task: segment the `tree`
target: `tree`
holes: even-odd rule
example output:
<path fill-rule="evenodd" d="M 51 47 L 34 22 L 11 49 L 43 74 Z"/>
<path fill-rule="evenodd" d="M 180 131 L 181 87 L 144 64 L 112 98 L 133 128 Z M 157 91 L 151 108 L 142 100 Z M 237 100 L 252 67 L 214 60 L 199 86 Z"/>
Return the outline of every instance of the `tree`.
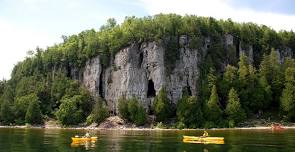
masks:
<path fill-rule="evenodd" d="M 207 103 L 207 107 L 208 109 L 207 114 L 207 118 L 208 120 L 213 122 L 218 123 L 221 121 L 222 115 L 222 111 L 219 105 L 219 100 L 216 87 L 214 84 L 211 91 L 211 93 L 210 97 Z"/>
<path fill-rule="evenodd" d="M 38 102 L 39 99 L 38 98 L 36 94 L 34 93 L 30 93 L 32 94 L 24 95 L 26 96 L 17 97 L 15 103 L 15 109 L 16 123 L 21 124 L 23 124 L 25 121 L 26 113 L 28 112 L 28 108 L 31 104 L 31 102 Z M 33 106 L 35 106 L 34 104 Z"/>
<path fill-rule="evenodd" d="M 42 118 L 39 102 L 38 100 L 32 100 L 30 103 L 26 112 L 25 119 L 26 123 L 35 124 L 41 124 L 42 122 Z"/>
<path fill-rule="evenodd" d="M 237 68 L 233 66 L 229 65 L 227 65 L 225 71 L 224 76 L 224 80 L 228 82 L 231 86 L 234 85 L 234 84 L 237 79 Z"/>
<path fill-rule="evenodd" d="M 102 122 L 108 117 L 109 117 L 109 112 L 106 106 L 103 102 L 104 102 L 102 98 L 98 97 L 98 98 L 94 106 L 92 111 L 93 119 L 97 124 L 98 122 L 98 124 Z"/>
<path fill-rule="evenodd" d="M 1 105 L 0 117 L 2 122 L 3 122 L 3 124 L 7 125 L 11 123 L 13 123 L 14 116 L 11 105 L 10 105 L 9 101 L 5 100 Z"/>
<path fill-rule="evenodd" d="M 154 100 L 153 107 L 156 117 L 156 120 L 159 122 L 167 120 L 169 118 L 171 111 L 171 107 L 170 102 L 167 96 L 167 94 L 165 88 L 161 88 L 158 94 L 155 98 Z"/>
<path fill-rule="evenodd" d="M 261 60 L 260 69 L 260 78 L 264 81 L 263 83 L 266 91 L 270 85 L 271 93 L 271 98 L 266 98 L 270 100 L 269 103 L 268 101 L 270 107 L 271 105 L 273 108 L 278 107 L 279 103 L 279 98 L 281 94 L 283 87 L 283 74 L 279 59 L 277 52 L 273 49 L 272 48 L 270 55 L 264 55 L 262 62 Z"/>
<path fill-rule="evenodd" d="M 281 106 L 283 110 L 284 111 L 286 112 L 289 119 L 293 121 L 295 120 L 295 68 L 287 68 L 285 73 L 285 77 L 286 81 L 284 90 L 283 91 L 281 98 Z"/>
<path fill-rule="evenodd" d="M 249 72 L 248 67 L 248 61 L 246 56 L 244 55 L 246 54 L 242 54 L 240 57 L 240 60 L 238 64 L 239 66 L 238 73 L 238 77 L 240 85 L 240 88 L 242 88 L 246 86 L 248 79 Z"/>
<path fill-rule="evenodd" d="M 129 115 L 128 106 L 128 102 L 125 96 L 121 96 L 118 100 L 118 107 L 119 113 L 124 119 L 128 119 Z"/>
<path fill-rule="evenodd" d="M 179 102 L 178 100 L 177 109 L 177 115 L 178 123 L 183 123 L 186 127 L 193 128 L 201 127 L 203 125 L 204 117 L 203 119 L 203 114 L 200 103 L 195 96 L 188 96 L 184 94 L 182 97 L 182 98 Z"/>
<path fill-rule="evenodd" d="M 217 78 L 215 74 L 215 69 L 211 67 L 209 71 L 209 73 L 207 77 L 208 81 L 208 86 L 209 90 L 212 90 L 212 88 L 215 84 L 216 86 Z"/>
<path fill-rule="evenodd" d="M 146 112 L 143 106 L 140 104 L 139 103 L 137 99 L 133 97 L 127 100 L 126 99 L 125 97 L 121 97 L 119 100 L 119 112 L 123 118 L 131 122 L 136 124 L 137 125 L 141 125 L 145 124 L 146 120 Z"/>
<path fill-rule="evenodd" d="M 235 121 L 234 122 L 234 123 L 238 123 L 245 119 L 246 116 L 245 113 L 242 108 L 240 104 L 240 100 L 236 91 L 234 88 L 231 88 L 228 95 L 228 102 L 226 107 L 225 112 L 227 115 L 229 120 Z"/>
<path fill-rule="evenodd" d="M 56 112 L 56 116 L 59 121 L 64 125 L 75 125 L 84 121 L 83 112 L 83 110 L 78 107 L 78 104 L 82 98 L 80 95 L 75 95 L 77 96 L 69 97 L 65 97 L 61 100 L 61 104 L 59 107 L 58 111 Z"/>

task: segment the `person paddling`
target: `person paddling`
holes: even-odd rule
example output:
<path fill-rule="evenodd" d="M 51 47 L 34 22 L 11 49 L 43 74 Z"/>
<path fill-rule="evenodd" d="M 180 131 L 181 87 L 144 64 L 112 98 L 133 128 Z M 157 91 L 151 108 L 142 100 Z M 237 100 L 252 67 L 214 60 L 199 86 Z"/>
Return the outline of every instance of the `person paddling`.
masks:
<path fill-rule="evenodd" d="M 90 138 L 91 137 L 89 131 L 87 131 L 85 135 L 86 138 Z"/>
<path fill-rule="evenodd" d="M 207 133 L 204 129 L 204 132 L 202 136 L 203 137 L 208 137 L 209 136 L 208 131 Z"/>

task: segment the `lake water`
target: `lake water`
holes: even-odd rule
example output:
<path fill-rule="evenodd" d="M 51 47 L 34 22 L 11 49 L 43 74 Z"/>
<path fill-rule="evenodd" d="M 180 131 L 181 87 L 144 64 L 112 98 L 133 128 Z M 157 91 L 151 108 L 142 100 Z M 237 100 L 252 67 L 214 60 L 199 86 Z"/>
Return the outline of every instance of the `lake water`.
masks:
<path fill-rule="evenodd" d="M 203 131 L 202 130 L 196 131 L 161 131 L 157 130 L 147 131 L 128 131 L 124 130 L 112 131 L 90 131 L 98 137 L 98 140 L 94 143 L 89 143 L 78 145 L 71 144 L 71 137 L 75 135 L 81 135 L 85 134 L 85 130 L 53 129 L 12 129 L 0 128 L 0 152 L 16 152 L 20 151 L 35 152 L 69 152 L 92 151 L 163 151 L 172 152 L 176 151 L 185 152 L 195 151 L 206 152 L 231 151 L 251 151 L 255 152 L 290 151 L 295 152 L 295 129 L 289 129 L 277 132 L 273 132 L 270 130 L 210 130 L 208 131 L 211 136 L 218 136 L 225 137 L 225 144 L 221 145 L 209 144 L 200 144 L 182 143 L 182 135 L 201 135 Z"/>

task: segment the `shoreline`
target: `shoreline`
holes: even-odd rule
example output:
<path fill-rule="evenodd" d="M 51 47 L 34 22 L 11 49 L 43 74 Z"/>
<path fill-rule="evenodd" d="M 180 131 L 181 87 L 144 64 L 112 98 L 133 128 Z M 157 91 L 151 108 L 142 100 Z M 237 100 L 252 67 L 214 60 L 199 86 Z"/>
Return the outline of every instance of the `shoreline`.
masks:
<path fill-rule="evenodd" d="M 1 125 L 0 128 L 6 128 L 25 129 L 58 129 L 81 130 L 115 130 L 113 131 L 121 130 L 125 131 L 126 130 L 131 130 L 138 131 L 136 130 L 149 131 L 179 131 L 183 130 L 184 131 L 203 130 L 271 130 L 271 127 L 267 126 L 248 127 L 243 127 L 225 128 L 213 128 L 207 129 L 203 128 L 191 129 L 173 129 L 165 128 L 167 129 L 159 128 L 142 128 L 138 127 L 132 128 L 108 128 L 90 127 L 54 127 L 36 126 L 28 126 L 24 125 L 18 126 L 20 125 L 14 126 L 6 126 Z M 295 126 L 284 126 L 284 129 L 295 129 Z"/>

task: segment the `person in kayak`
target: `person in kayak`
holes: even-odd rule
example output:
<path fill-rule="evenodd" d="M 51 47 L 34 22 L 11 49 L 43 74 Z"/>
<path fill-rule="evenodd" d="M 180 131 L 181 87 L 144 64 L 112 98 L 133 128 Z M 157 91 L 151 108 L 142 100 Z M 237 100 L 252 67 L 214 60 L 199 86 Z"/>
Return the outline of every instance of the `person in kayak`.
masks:
<path fill-rule="evenodd" d="M 85 135 L 86 138 L 90 138 L 91 137 L 89 131 L 87 131 Z"/>
<path fill-rule="evenodd" d="M 208 137 L 209 136 L 208 131 L 207 133 L 204 129 L 204 132 L 202 136 L 203 137 Z"/>

